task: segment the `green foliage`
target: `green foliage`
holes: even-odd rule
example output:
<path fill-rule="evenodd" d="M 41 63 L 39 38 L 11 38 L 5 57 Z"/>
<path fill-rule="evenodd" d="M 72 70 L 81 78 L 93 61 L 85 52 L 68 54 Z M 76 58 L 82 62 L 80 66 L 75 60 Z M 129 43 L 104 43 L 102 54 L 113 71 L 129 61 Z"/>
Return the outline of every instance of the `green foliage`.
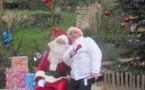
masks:
<path fill-rule="evenodd" d="M 16 11 L 20 13 L 51 13 L 48 11 L 37 10 L 31 11 L 33 10 L 11 10 L 5 9 L 4 12 L 16 12 Z"/>
<path fill-rule="evenodd" d="M 128 53 L 130 52 L 131 55 L 135 55 L 133 53 L 137 52 L 136 53 L 138 54 L 134 56 L 136 57 L 139 56 L 139 57 L 143 57 L 141 53 L 144 53 L 139 51 L 141 50 L 139 49 L 144 49 L 142 48 L 144 45 L 144 39 L 143 35 L 144 37 L 144 32 L 138 32 L 140 27 L 144 27 L 145 25 L 144 23 L 143 25 L 143 21 L 145 18 L 145 12 L 144 14 L 145 10 L 145 6 L 144 8 L 145 2 L 140 1 L 138 2 L 135 0 L 133 1 L 129 0 L 126 0 L 122 1 L 118 1 L 116 6 L 118 6 L 116 7 L 120 6 L 120 11 L 122 10 L 123 13 L 127 13 L 123 15 L 125 16 L 128 15 L 128 17 L 131 16 L 134 18 L 131 18 L 130 22 L 129 22 L 132 26 L 132 24 L 136 25 L 136 28 L 134 28 L 134 32 L 129 33 L 134 37 L 130 37 L 132 41 L 129 41 L 132 43 L 127 43 L 126 40 L 123 44 L 125 44 L 125 46 L 128 46 L 125 48 L 130 47 L 131 47 L 131 49 L 127 49 L 129 50 Z M 136 35 L 140 34 L 140 36 L 139 37 Z M 121 44 L 120 42 L 120 45 L 121 46 L 124 46 L 122 45 Z M 139 41 L 136 41 L 137 40 Z"/>
<path fill-rule="evenodd" d="M 123 52 L 120 53 L 120 57 L 127 58 L 131 58 L 133 59 L 127 62 L 121 63 L 123 62 L 117 62 L 111 65 L 107 66 L 106 67 L 111 70 L 119 71 L 124 72 L 129 71 L 130 73 L 137 74 L 145 74 L 144 70 L 145 68 L 144 64 L 145 60 L 145 50 L 144 52 L 145 46 L 145 37 L 144 29 L 143 29 L 145 25 L 144 23 L 145 17 L 145 6 L 144 8 L 145 3 L 141 0 L 117 0 L 115 5 L 111 11 L 113 13 L 114 11 L 114 14 L 118 14 L 118 16 L 122 18 L 127 17 L 131 18 L 130 19 L 130 21 L 128 23 L 129 26 L 134 26 L 135 28 L 133 30 L 126 33 L 126 36 L 128 36 L 128 38 L 123 38 L 119 40 L 115 41 L 115 47 L 120 48 L 122 48 Z"/>
<path fill-rule="evenodd" d="M 125 27 L 121 27 L 121 25 L 123 22 L 124 21 L 119 19 L 122 18 L 123 18 L 123 17 L 115 13 L 115 11 L 112 11 L 112 9 L 114 6 L 115 5 L 111 2 L 104 0 L 100 0 L 101 6 L 104 8 L 101 8 L 100 12 L 98 12 L 96 13 L 97 25 L 97 29 L 98 27 L 97 32 L 97 37 L 98 35 L 102 37 L 102 36 L 105 37 L 109 36 L 110 37 L 126 37 L 126 35 L 130 30 L 130 26 L 129 28 L 128 24 L 124 23 L 127 25 Z M 109 15 L 107 15 L 103 14 L 107 11 L 109 12 Z"/>
<path fill-rule="evenodd" d="M 91 29 L 87 28 L 83 30 L 83 34 L 85 37 L 89 36 L 89 37 L 94 35 L 94 34 Z"/>
<path fill-rule="evenodd" d="M 145 24 L 142 23 L 144 23 L 145 15 L 145 2 L 141 0 L 137 1 L 139 0 L 125 0 L 121 1 L 117 0 L 116 2 L 116 6 L 115 4 L 113 11 L 114 10 L 119 14 L 120 14 L 125 17 L 130 17 L 131 21 L 130 19 L 130 25 L 136 25 L 135 31 L 136 29 L 138 31 L 140 27 L 144 27 L 145 25 Z"/>
<path fill-rule="evenodd" d="M 118 60 L 120 51 L 120 48 L 116 48 L 115 49 L 114 44 L 110 43 L 105 43 L 104 45 L 104 43 L 97 41 L 96 41 L 98 44 L 102 52 L 103 57 L 102 60 L 105 61 L 113 61 L 114 62 Z M 100 44 L 101 43 L 101 46 Z"/>

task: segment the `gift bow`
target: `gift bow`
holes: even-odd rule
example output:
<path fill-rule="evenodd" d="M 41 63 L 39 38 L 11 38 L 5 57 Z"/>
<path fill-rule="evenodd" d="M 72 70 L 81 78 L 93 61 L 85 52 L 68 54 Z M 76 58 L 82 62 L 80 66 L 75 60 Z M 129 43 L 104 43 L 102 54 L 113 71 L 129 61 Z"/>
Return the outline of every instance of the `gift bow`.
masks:
<path fill-rule="evenodd" d="M 20 62 L 20 60 L 18 59 L 14 61 L 16 62 L 14 63 L 19 64 Z"/>

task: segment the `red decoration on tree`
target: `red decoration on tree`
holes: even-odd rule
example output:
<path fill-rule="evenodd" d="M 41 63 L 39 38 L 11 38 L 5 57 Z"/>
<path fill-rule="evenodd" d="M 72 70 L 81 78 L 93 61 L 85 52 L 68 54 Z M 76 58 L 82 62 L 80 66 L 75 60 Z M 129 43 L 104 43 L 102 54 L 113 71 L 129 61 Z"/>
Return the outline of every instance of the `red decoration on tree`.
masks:
<path fill-rule="evenodd" d="M 42 0 L 48 7 L 52 2 L 52 0 Z"/>
<path fill-rule="evenodd" d="M 123 20 L 127 22 L 130 21 L 129 17 L 125 17 L 127 18 L 123 18 L 125 19 Z"/>
<path fill-rule="evenodd" d="M 109 15 L 109 11 L 105 11 L 105 15 L 109 16 L 107 15 Z"/>
<path fill-rule="evenodd" d="M 125 27 L 125 24 L 123 23 L 122 22 L 121 27 Z"/>

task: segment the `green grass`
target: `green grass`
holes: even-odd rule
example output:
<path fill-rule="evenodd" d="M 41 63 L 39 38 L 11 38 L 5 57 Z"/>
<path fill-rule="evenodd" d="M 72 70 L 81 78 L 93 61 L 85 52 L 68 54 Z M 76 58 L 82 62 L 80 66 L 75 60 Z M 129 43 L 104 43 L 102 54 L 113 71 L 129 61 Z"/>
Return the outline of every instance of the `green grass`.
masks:
<path fill-rule="evenodd" d="M 40 47 L 38 47 L 42 49 L 42 50 L 46 49 L 46 46 L 49 41 L 48 41 L 44 39 L 45 37 L 49 39 L 47 40 L 50 40 L 50 31 L 49 30 L 45 31 L 40 28 L 36 27 L 37 28 L 33 28 L 29 27 L 31 28 L 22 28 L 18 29 L 21 31 L 18 33 L 20 38 L 22 34 L 24 36 L 23 41 L 24 39 L 25 44 L 29 45 L 33 45 L 31 44 L 35 42 L 33 41 L 36 41 Z"/>
<path fill-rule="evenodd" d="M 65 31 L 66 30 L 71 26 L 75 26 L 76 25 L 77 15 L 79 14 L 69 13 L 59 13 L 62 14 L 62 19 L 61 23 L 57 24 L 57 26 L 62 27 L 64 27 Z"/>
<path fill-rule="evenodd" d="M 17 10 L 4 10 L 4 12 L 13 12 L 26 13 L 51 13 L 48 11 L 36 10 L 35 11 L 25 10 L 19 10 L 15 9 Z"/>
<path fill-rule="evenodd" d="M 59 27 L 64 27 L 65 31 L 66 30 L 71 26 L 75 26 L 76 25 L 77 15 L 88 15 L 86 14 L 81 14 L 73 13 L 59 12 L 54 12 L 54 14 L 61 14 L 62 15 L 62 19 L 61 23 L 60 23 L 54 26 Z M 22 10 L 6 10 L 3 12 L 12 12 L 25 13 L 46 13 L 50 14 L 52 12 L 47 11 L 35 10 L 36 11 Z"/>
<path fill-rule="evenodd" d="M 46 49 L 47 51 L 47 45 L 51 38 L 50 37 L 51 31 L 56 27 L 63 27 L 66 31 L 70 26 L 74 26 L 76 25 L 77 15 L 79 14 L 71 13 L 59 12 L 55 12 L 55 14 L 61 14 L 62 16 L 62 18 L 61 22 L 52 27 L 23 27 L 17 28 L 17 29 L 13 35 L 14 36 L 13 41 L 11 44 L 13 48 L 13 49 L 17 49 L 19 46 L 20 40 L 22 44 L 21 43 L 21 48 L 19 50 L 20 52 L 24 52 L 27 56 L 29 56 L 33 55 L 34 52 L 41 52 L 39 51 L 44 52 Z M 21 10 L 5 10 L 5 12 L 10 12 L 27 13 L 49 13 L 51 12 L 45 11 L 37 11 Z M 22 35 L 23 37 L 22 42 L 21 39 Z M 12 30 L 14 29 L 12 26 Z M 10 51 L 9 53 L 11 53 Z"/>

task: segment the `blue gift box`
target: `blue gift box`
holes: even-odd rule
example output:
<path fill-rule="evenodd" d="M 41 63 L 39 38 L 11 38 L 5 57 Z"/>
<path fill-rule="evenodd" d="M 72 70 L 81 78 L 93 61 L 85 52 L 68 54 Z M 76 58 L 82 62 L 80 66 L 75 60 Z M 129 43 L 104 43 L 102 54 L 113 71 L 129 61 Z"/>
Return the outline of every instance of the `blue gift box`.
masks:
<path fill-rule="evenodd" d="M 25 87 L 27 87 L 31 90 L 34 90 L 35 85 L 36 87 L 36 82 L 34 81 L 35 73 L 25 73 Z"/>

